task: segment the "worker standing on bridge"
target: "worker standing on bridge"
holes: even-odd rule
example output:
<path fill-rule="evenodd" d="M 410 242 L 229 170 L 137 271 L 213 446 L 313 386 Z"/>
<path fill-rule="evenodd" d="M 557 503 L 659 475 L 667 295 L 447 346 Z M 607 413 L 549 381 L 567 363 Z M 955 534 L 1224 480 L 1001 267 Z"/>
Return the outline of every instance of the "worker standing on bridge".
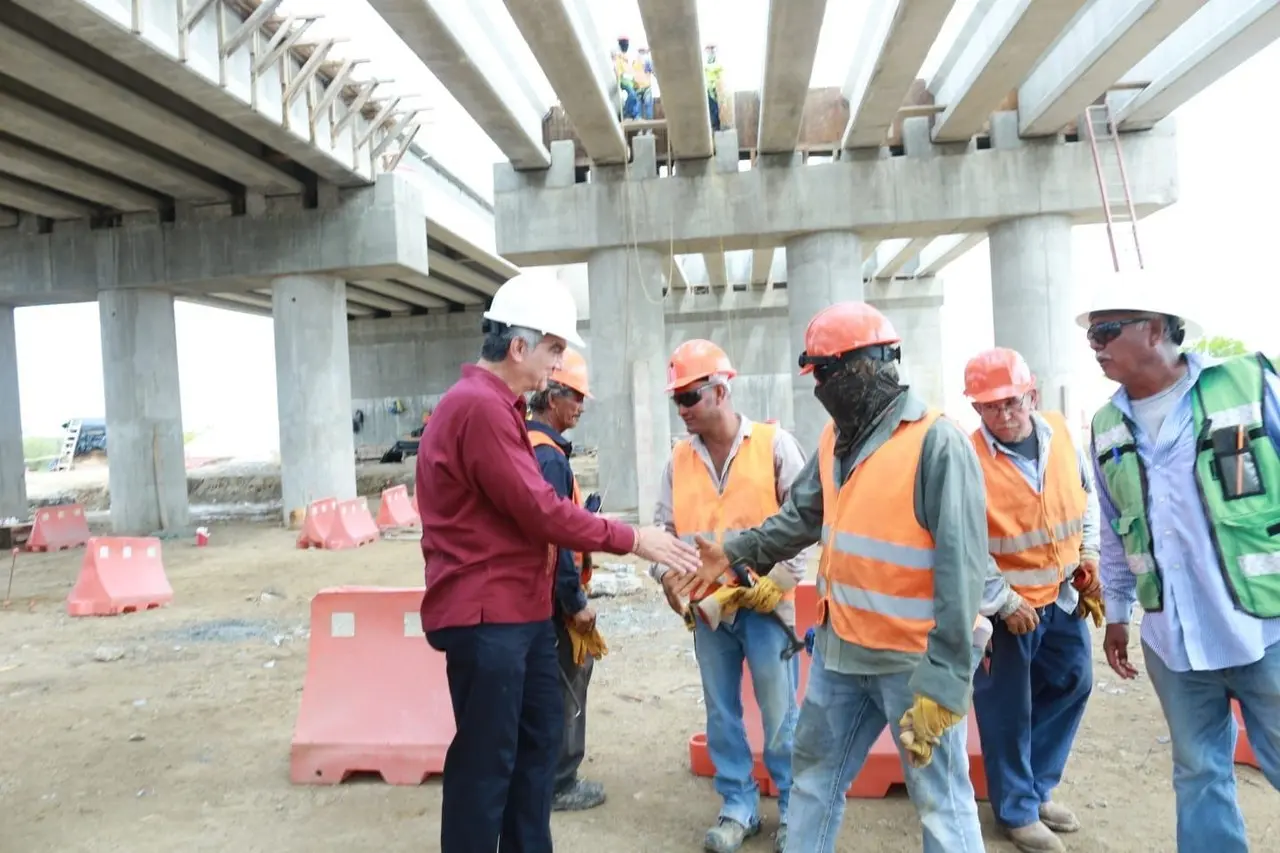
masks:
<path fill-rule="evenodd" d="M 561 363 L 566 342 L 581 346 L 573 297 L 557 280 L 535 273 L 521 273 L 501 286 L 483 316 L 484 339 L 478 364 L 462 366 L 461 377 L 438 402 L 418 456 L 416 496 L 422 521 L 426 588 L 421 608 L 422 625 L 431 646 L 444 653 L 456 731 L 445 760 L 441 830 L 441 853 L 492 853 L 498 847 L 530 853 L 551 853 L 550 813 L 564 718 L 552 603 L 557 546 L 580 552 L 631 553 L 690 572 L 698 567 L 695 549 L 656 527 L 637 529 L 603 518 L 560 497 L 542 477 L 525 427 L 525 394 L 543 389 Z M 439 708 L 423 708 L 421 713 L 440 714 Z"/>
<path fill-rule="evenodd" d="M 768 615 L 775 612 L 795 626 L 794 588 L 805 574 L 805 555 L 798 550 L 790 560 L 753 564 L 760 576 L 742 609 L 712 624 L 695 619 L 694 644 L 704 692 L 708 752 L 716 768 L 715 787 L 724 801 L 716 824 L 705 833 L 704 848 L 713 853 L 732 853 L 761 829 L 758 786 L 753 777 L 754 761 L 743 722 L 741 700 L 743 664 L 747 662 L 763 724 L 765 764 L 778 790 L 779 826 L 774 847 L 781 852 L 786 842 L 789 798 L 792 786 L 791 759 L 797 713 L 798 661 L 781 659 L 789 643 L 788 632 Z M 736 374 L 726 353 L 711 341 L 696 339 L 681 344 L 669 358 L 667 389 L 690 435 L 676 444 L 665 470 L 654 521 L 692 544 L 697 534 L 719 542 L 772 516 L 788 495 L 791 482 L 804 466 L 804 454 L 794 437 L 774 424 L 756 423 L 734 411 L 729 382 Z M 673 610 L 684 611 L 676 591 L 686 576 L 657 564 L 650 571 L 662 585 Z M 716 591 L 714 587 L 692 595 L 696 599 Z"/>
<path fill-rule="evenodd" d="M 704 48 L 704 77 L 708 98 L 710 119 L 713 131 L 721 131 L 721 113 L 723 68 L 717 60 L 717 45 L 708 43 Z"/>
<path fill-rule="evenodd" d="M 594 658 L 608 652 L 596 625 L 596 614 L 588 603 L 585 589 L 592 574 L 591 555 L 560 548 L 557 557 L 554 606 L 559 664 L 564 675 L 565 727 L 555 779 L 553 811 L 590 809 L 606 801 L 601 783 L 579 779 L 577 774 L 585 755 L 587 691 L 591 677 Z M 532 415 L 528 423 L 529 437 L 543 476 L 561 498 L 571 498 L 576 505 L 585 505 L 569 459 L 574 448 L 563 434 L 577 425 L 589 393 L 587 361 L 576 350 L 566 349 L 561 367 L 553 372 L 546 388 L 533 394 L 528 405 Z M 598 508 L 599 496 L 591 496 L 587 503 L 593 512 Z"/>
<path fill-rule="evenodd" d="M 617 38 L 617 49 L 613 54 L 614 67 L 617 84 L 623 95 L 623 101 L 621 114 L 624 120 L 637 118 L 639 106 L 636 90 L 635 73 L 636 61 L 630 50 L 630 37 L 624 34 Z"/>
<path fill-rule="evenodd" d="M 1055 834 L 1078 831 L 1080 822 L 1070 809 L 1050 798 L 1059 783 L 1092 687 L 1091 643 L 1085 617 L 1091 614 L 1101 626 L 1102 607 L 1098 580 L 1098 509 L 1092 486 L 1091 466 L 1072 440 L 1065 418 L 1056 412 L 1038 413 L 1034 376 L 1023 357 L 1012 349 L 996 348 L 977 354 L 965 368 L 965 391 L 983 422 L 971 436 L 983 469 L 987 499 L 987 523 L 991 555 L 1012 590 L 993 628 L 989 659 L 975 674 L 973 703 L 982 745 L 992 808 L 1000 826 L 1023 853 L 1051 853 L 1067 849 Z M 1083 600 L 1072 581 L 1084 587 Z"/>
<path fill-rule="evenodd" d="M 700 580 L 714 579 L 738 560 L 757 565 L 789 559 L 817 541 L 823 544 L 818 581 L 818 618 L 809 681 L 796 732 L 788 852 L 827 853 L 834 851 L 849 787 L 887 722 L 900 745 L 908 791 L 922 821 L 925 853 L 981 853 L 983 844 L 968 766 L 964 717 L 970 705 L 974 629 L 989 565 L 983 479 L 970 438 L 899 383 L 900 338 L 886 318 L 865 302 L 840 302 L 820 311 L 807 327 L 800 367 L 816 379 L 815 395 L 833 419 L 824 427 L 817 452 L 797 478 L 780 512 L 720 546 L 703 541 Z"/>
<path fill-rule="evenodd" d="M 654 77 L 654 72 L 649 49 L 641 46 L 638 51 L 634 69 L 634 82 L 637 105 L 637 115 L 639 119 L 650 120 L 654 119 L 654 95 L 653 91 Z"/>
<path fill-rule="evenodd" d="M 1153 281 L 1142 274 L 1103 288 L 1091 311 L 1078 317 L 1104 374 L 1122 386 L 1093 418 L 1092 439 L 1102 517 L 1101 564 L 1107 623 L 1104 645 L 1109 665 L 1123 679 L 1137 676 L 1128 658 L 1129 625 L 1135 599 L 1142 606 L 1141 643 L 1148 672 L 1168 724 L 1172 743 L 1178 853 L 1247 853 L 1248 843 L 1237 799 L 1233 759 L 1236 731 L 1229 700 L 1238 699 L 1259 766 L 1271 785 L 1280 790 L 1280 380 L 1261 354 L 1218 360 L 1179 351 L 1186 336 L 1200 333 L 1170 299 L 1167 281 Z"/>

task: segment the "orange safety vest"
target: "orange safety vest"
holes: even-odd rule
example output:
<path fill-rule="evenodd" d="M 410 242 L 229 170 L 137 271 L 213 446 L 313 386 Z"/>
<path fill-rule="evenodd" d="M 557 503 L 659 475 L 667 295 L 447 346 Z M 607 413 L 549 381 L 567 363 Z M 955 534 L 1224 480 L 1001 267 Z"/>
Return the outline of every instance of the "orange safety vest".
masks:
<path fill-rule="evenodd" d="M 1087 499 L 1081 480 L 1078 456 L 1063 416 L 1055 412 L 1040 413 L 1053 429 L 1046 467 L 1043 491 L 1038 494 L 1014 463 L 1003 452 L 992 453 L 981 428 L 971 434 L 983 469 L 986 484 L 989 550 L 1008 583 L 1030 606 L 1038 608 L 1055 602 L 1062 579 L 1071 575 L 1079 564 Z"/>
<path fill-rule="evenodd" d="M 695 534 L 722 545 L 726 538 L 759 525 L 779 511 L 774 455 L 774 440 L 778 430 L 777 425 L 754 423 L 748 436 L 744 437 L 732 462 L 722 492 L 718 491 L 711 473 L 689 439 L 680 440 L 674 448 L 672 457 L 673 521 L 678 537 L 693 545 Z M 719 584 L 711 584 L 700 598 L 713 593 Z M 784 597 L 789 600 L 794 598 L 794 589 Z M 730 579 L 728 585 L 737 585 L 736 579 Z"/>
<path fill-rule="evenodd" d="M 930 408 L 920 420 L 900 423 L 888 440 L 853 470 L 843 484 L 836 486 L 835 427 L 828 421 L 820 437 L 818 454 L 823 497 L 823 546 L 817 582 L 819 625 L 829 620 L 837 635 L 846 642 L 871 649 L 923 654 L 934 623 L 934 538 L 916 519 L 914 495 L 924 438 L 941 413 Z"/>
<path fill-rule="evenodd" d="M 551 436 L 539 430 L 530 430 L 528 434 L 531 444 L 535 448 L 539 446 L 551 446 L 564 455 L 564 450 Z M 584 587 L 589 583 L 592 574 L 590 564 L 585 561 L 583 554 L 574 552 L 574 563 L 578 570 Z M 579 486 L 575 476 L 572 478 L 572 500 L 578 506 L 583 506 Z"/>

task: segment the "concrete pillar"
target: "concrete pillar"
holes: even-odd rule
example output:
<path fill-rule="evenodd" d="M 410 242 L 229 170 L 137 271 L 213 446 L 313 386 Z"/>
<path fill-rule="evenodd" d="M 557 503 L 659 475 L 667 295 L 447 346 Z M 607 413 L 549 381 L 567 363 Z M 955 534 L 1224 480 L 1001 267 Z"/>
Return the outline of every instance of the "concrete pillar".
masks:
<path fill-rule="evenodd" d="M 0 520 L 13 517 L 25 521 L 29 513 L 26 494 L 24 453 L 20 409 L 14 313 L 13 306 L 0 305 Z"/>
<path fill-rule="evenodd" d="M 157 531 L 181 529 L 189 523 L 189 514 L 173 295 L 164 292 L 144 290 L 112 290 L 100 292 L 99 298 L 112 530 L 119 534 L 149 534 Z"/>
<path fill-rule="evenodd" d="M 651 520 L 662 471 L 671 447 L 667 396 L 664 391 L 667 359 L 664 326 L 663 289 L 666 284 L 667 258 L 660 252 L 645 248 L 595 250 L 588 259 L 588 280 L 590 307 L 589 364 L 593 399 L 587 407 L 598 442 L 599 486 L 607 512 L 636 513 L 643 524 Z"/>
<path fill-rule="evenodd" d="M 861 241 L 855 232 L 827 231 L 796 236 L 786 242 L 788 313 L 793 369 L 792 390 L 793 406 L 791 428 L 807 454 L 815 453 L 819 434 L 829 416 L 813 396 L 813 380 L 809 375 L 800 376 L 795 360 L 804 349 L 804 333 L 813 315 L 834 302 L 864 299 Z"/>
<path fill-rule="evenodd" d="M 1073 294 L 1071 218 L 1060 215 L 1041 215 L 999 222 L 989 228 L 995 345 L 1015 349 L 1023 355 L 1038 379 L 1041 409 L 1062 411 L 1071 423 L 1077 423 L 1079 402 L 1072 400 L 1070 391 L 1078 359 L 1087 347 L 1085 336 L 1074 322 L 1076 301 Z"/>
<path fill-rule="evenodd" d="M 351 412 L 351 388 L 345 284 L 340 278 L 293 276 L 275 279 L 272 286 L 280 444 L 283 515 L 287 524 L 291 510 L 304 509 L 311 501 L 327 498 L 346 500 L 356 497 L 355 456 Z"/>
<path fill-rule="evenodd" d="M 944 362 L 944 332 L 942 320 L 943 290 L 941 279 L 929 276 L 917 279 L 885 282 L 872 282 L 869 286 L 867 301 L 879 309 L 889 320 L 902 339 L 900 370 L 901 380 L 929 405 L 944 410 L 946 405 L 947 366 Z"/>

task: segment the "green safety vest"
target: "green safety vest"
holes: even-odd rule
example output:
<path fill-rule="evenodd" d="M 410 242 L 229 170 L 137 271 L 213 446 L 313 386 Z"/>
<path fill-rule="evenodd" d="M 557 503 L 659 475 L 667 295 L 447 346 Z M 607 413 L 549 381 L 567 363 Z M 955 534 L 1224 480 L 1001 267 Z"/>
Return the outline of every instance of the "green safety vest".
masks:
<path fill-rule="evenodd" d="M 1280 618 L 1280 455 L 1264 429 L 1263 412 L 1267 375 L 1276 371 L 1264 356 L 1257 354 L 1205 365 L 1191 393 L 1196 441 L 1195 480 L 1227 586 L 1238 608 L 1258 618 Z M 1146 612 L 1159 612 L 1163 605 L 1162 574 L 1153 549 L 1148 502 L 1146 469 L 1137 451 L 1133 423 L 1111 402 L 1092 418 L 1092 449 L 1118 515 L 1110 524 L 1122 541 L 1130 571 L 1135 575 L 1138 601 Z M 1252 456 L 1254 471 L 1238 495 L 1235 458 L 1218 459 L 1226 444 L 1233 458 L 1240 443 L 1245 457 Z M 1217 453 L 1212 435 L 1224 430 Z"/>

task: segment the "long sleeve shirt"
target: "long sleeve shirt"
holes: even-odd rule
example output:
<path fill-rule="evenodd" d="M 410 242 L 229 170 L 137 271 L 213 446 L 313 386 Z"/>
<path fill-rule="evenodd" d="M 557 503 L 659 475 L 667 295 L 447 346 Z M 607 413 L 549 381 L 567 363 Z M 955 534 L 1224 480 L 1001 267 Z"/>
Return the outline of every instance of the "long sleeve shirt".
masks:
<path fill-rule="evenodd" d="M 460 379 L 441 399 L 422 438 L 417 462 L 416 495 L 423 527 L 422 544 L 426 589 L 421 607 L 423 631 L 485 623 L 521 623 L 552 618 L 553 568 L 547 547 L 552 544 L 582 552 L 628 553 L 635 547 L 636 533 L 628 526 L 596 515 L 558 496 L 540 472 L 525 427 L 525 401 L 494 374 L 476 365 L 463 365 Z"/>
<path fill-rule="evenodd" d="M 984 477 L 971 439 L 953 422 L 942 417 L 927 430 L 915 476 L 914 511 L 917 522 L 934 538 L 934 622 L 924 654 L 871 649 L 844 642 L 828 624 L 816 627 L 815 643 L 820 644 L 826 668 L 846 674 L 877 675 L 911 672 L 911 689 L 958 713 L 969 708 L 973 669 L 973 629 L 989 568 Z M 778 513 L 759 526 L 733 539 L 724 547 L 731 561 L 773 562 L 787 559 L 821 540 L 824 517 L 823 496 L 817 458 L 811 459 L 792 485 L 790 494 Z M 857 466 L 885 443 L 901 422 L 921 419 L 928 410 L 924 402 L 909 391 L 892 404 L 870 436 L 848 454 L 836 460 L 836 481 L 843 483 Z"/>
<path fill-rule="evenodd" d="M 549 425 L 536 421 L 529 421 L 528 429 L 544 433 L 556 442 L 557 447 L 539 445 L 534 448 L 535 455 L 543 476 L 561 498 L 572 498 L 574 485 L 574 474 L 569 460 L 573 449 L 572 444 L 559 432 Z M 558 548 L 555 572 L 555 603 L 561 613 L 571 616 L 584 609 L 588 602 L 582 587 L 580 568 L 575 564 L 574 552 L 566 548 Z"/>
<path fill-rule="evenodd" d="M 1260 660 L 1268 648 L 1280 642 L 1280 619 L 1258 619 L 1236 608 L 1230 596 L 1200 498 L 1195 474 L 1196 442 L 1190 391 L 1207 362 L 1200 355 L 1186 355 L 1190 381 L 1154 436 L 1148 434 L 1134 416 L 1130 399 L 1122 387 L 1111 400 L 1134 423 L 1137 451 L 1148 475 L 1148 516 L 1156 560 L 1163 572 L 1163 610 L 1144 614 L 1141 623 L 1141 639 L 1175 672 L 1216 670 L 1250 664 Z M 1112 526 L 1118 516 L 1095 458 L 1095 467 L 1102 518 L 1100 567 L 1108 623 L 1130 623 L 1136 596 L 1136 581 L 1127 564 L 1122 542 Z M 1264 427 L 1271 440 L 1280 451 L 1280 381 L 1272 374 L 1267 379 L 1263 410 Z"/>
<path fill-rule="evenodd" d="M 773 443 L 773 453 L 776 497 L 780 505 L 784 503 L 790 493 L 791 485 L 805 466 L 804 452 L 792 434 L 782 429 L 777 429 Z M 690 437 L 691 445 L 705 466 L 718 491 L 722 493 L 742 441 L 753 433 L 754 422 L 741 415 L 739 428 L 725 462 L 723 471 L 718 471 L 704 442 L 696 435 Z M 675 535 L 674 514 L 674 482 L 672 460 L 668 459 L 654 513 L 654 523 Z M 778 564 L 770 571 L 784 571 L 791 574 L 796 585 L 805 577 L 808 551 L 802 548 L 782 560 L 771 560 L 760 563 L 752 562 L 757 566 Z M 776 610 L 785 619 L 794 625 L 795 613 L 793 602 L 783 601 Z M 654 563 L 650 568 L 650 575 L 660 583 L 668 568 Z M 731 615 L 724 620 L 730 622 L 735 618 Z"/>
<path fill-rule="evenodd" d="M 1038 414 L 1032 414 L 1032 421 L 1037 439 L 1038 453 L 1036 459 L 1030 459 L 998 441 L 984 425 L 980 427 L 987 451 L 993 455 L 1003 453 L 1038 494 L 1043 492 L 1052 440 L 1054 434 L 1052 426 Z M 1075 445 L 1081 484 L 1087 495 L 1086 509 L 1083 521 L 1083 539 L 1080 560 L 1097 560 L 1099 556 L 1099 504 L 1093 484 L 1092 465 L 1078 443 L 1072 441 Z M 1056 603 L 1065 612 L 1074 613 L 1078 608 L 1079 595 L 1069 577 L 1063 580 Z M 990 582 L 996 591 L 994 597 L 989 588 L 984 590 L 984 606 L 993 598 L 1000 598 L 998 589 L 1001 583 L 1008 588 L 1001 576 L 998 583 Z M 1004 616 L 1010 612 L 1002 604 L 994 610 Z"/>

